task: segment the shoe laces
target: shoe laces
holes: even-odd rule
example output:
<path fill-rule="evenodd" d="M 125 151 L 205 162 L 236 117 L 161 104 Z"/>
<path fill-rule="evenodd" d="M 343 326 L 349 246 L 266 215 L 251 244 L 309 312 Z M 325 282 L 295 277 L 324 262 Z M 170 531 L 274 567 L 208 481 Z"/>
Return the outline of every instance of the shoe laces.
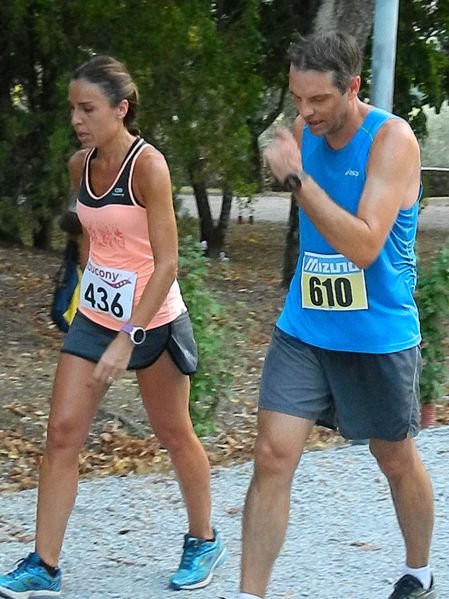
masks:
<path fill-rule="evenodd" d="M 395 584 L 395 589 L 403 591 L 409 591 L 421 588 L 422 586 L 418 580 L 413 576 L 409 575 L 405 575 Z"/>
<path fill-rule="evenodd" d="M 23 558 L 17 562 L 16 561 L 16 566 L 15 570 L 10 573 L 9 576 L 10 576 L 14 579 L 18 578 L 22 573 L 29 566 L 31 561 L 30 556 L 26 556 L 28 557 Z"/>
<path fill-rule="evenodd" d="M 181 569 L 188 569 L 191 567 L 193 560 L 197 554 L 197 550 L 204 544 L 203 540 L 190 537 L 185 540 L 184 544 L 184 548 L 180 566 Z"/>

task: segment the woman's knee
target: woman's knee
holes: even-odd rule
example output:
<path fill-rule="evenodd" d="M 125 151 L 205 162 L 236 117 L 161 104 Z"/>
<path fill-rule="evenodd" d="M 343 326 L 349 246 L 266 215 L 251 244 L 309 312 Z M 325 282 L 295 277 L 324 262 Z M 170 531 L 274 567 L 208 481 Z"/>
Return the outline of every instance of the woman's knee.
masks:
<path fill-rule="evenodd" d="M 46 452 L 49 453 L 60 451 L 68 451 L 79 452 L 86 439 L 87 433 L 76 421 L 70 418 L 50 418 L 48 425 L 47 432 Z"/>
<path fill-rule="evenodd" d="M 156 424 L 152 423 L 153 430 L 161 445 L 171 454 L 181 451 L 186 451 L 190 443 L 197 442 L 197 438 L 190 423 L 191 422 L 178 425 L 168 424 Z"/>

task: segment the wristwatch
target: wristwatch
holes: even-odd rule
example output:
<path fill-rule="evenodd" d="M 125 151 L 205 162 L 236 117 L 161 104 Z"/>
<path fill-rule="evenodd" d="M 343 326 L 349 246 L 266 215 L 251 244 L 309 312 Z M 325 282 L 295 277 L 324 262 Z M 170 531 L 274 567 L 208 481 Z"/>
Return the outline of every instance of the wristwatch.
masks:
<path fill-rule="evenodd" d="M 299 170 L 295 173 L 291 173 L 287 175 L 283 182 L 284 188 L 288 191 L 292 192 L 296 191 L 301 188 L 303 182 L 307 176 L 304 170 Z"/>
<path fill-rule="evenodd" d="M 146 332 L 144 328 L 138 326 L 134 326 L 129 323 L 124 323 L 120 330 L 125 333 L 129 334 L 131 340 L 134 345 L 140 345 L 145 341 L 146 337 Z"/>

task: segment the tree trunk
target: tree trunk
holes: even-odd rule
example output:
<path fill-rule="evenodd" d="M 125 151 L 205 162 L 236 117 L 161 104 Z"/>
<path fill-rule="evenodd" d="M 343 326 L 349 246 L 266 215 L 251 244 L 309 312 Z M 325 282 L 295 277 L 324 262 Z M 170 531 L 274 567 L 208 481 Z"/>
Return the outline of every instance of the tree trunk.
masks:
<path fill-rule="evenodd" d="M 277 103 L 269 113 L 264 115 L 258 120 L 249 124 L 249 130 L 251 138 L 251 146 L 250 181 L 255 181 L 257 184 L 257 191 L 262 193 L 264 186 L 261 155 L 260 154 L 259 139 L 262 133 L 268 129 L 282 112 L 284 107 L 284 103 L 288 87 L 286 85 L 279 90 L 279 97 Z"/>
<path fill-rule="evenodd" d="M 284 254 L 284 261 L 282 283 L 282 287 L 287 288 L 288 287 L 295 271 L 298 255 L 299 234 L 298 219 L 298 208 L 293 195 L 292 194 L 288 225 L 288 229 L 286 241 L 286 248 Z"/>
<path fill-rule="evenodd" d="M 333 28 L 351 33 L 357 40 L 361 48 L 363 54 L 368 37 L 371 31 L 374 17 L 374 8 L 375 0 L 322 0 L 315 18 L 313 28 L 314 31 L 326 30 Z"/>
<path fill-rule="evenodd" d="M 322 0 L 316 14 L 313 24 L 313 31 L 327 30 L 331 28 L 349 32 L 357 39 L 363 54 L 368 37 L 371 31 L 374 17 L 374 6 L 375 0 Z M 298 251 L 298 218 L 293 218 L 292 213 L 297 211 L 296 203 L 292 197 L 284 260 L 282 284 L 287 289 L 295 270 Z"/>
<path fill-rule="evenodd" d="M 230 214 L 232 203 L 232 190 L 227 187 L 223 190 L 222 205 L 218 224 L 213 229 L 213 235 L 208 246 L 208 257 L 213 258 L 219 258 L 223 251 L 227 231 L 230 218 Z"/>
<path fill-rule="evenodd" d="M 259 142 L 259 135 L 257 132 L 251 131 L 251 159 L 250 166 L 251 170 L 250 175 L 250 181 L 255 181 L 257 184 L 257 192 L 262 192 L 264 187 L 263 181 L 262 168 L 262 162 L 260 153 Z"/>
<path fill-rule="evenodd" d="M 49 251 L 51 247 L 52 221 L 50 220 L 38 219 L 35 230 L 33 232 L 33 247 L 39 249 Z"/>
<path fill-rule="evenodd" d="M 192 184 L 197 206 L 200 224 L 200 240 L 207 242 L 206 255 L 211 258 L 218 258 L 223 250 L 227 230 L 230 218 L 230 214 L 232 203 L 232 190 L 228 187 L 224 187 L 223 192 L 221 210 L 218 223 L 215 227 L 210 207 L 207 190 L 205 182 L 201 180 Z"/>
<path fill-rule="evenodd" d="M 209 204 L 207 189 L 204 180 L 197 180 L 192 182 L 192 186 L 196 200 L 199 218 L 200 230 L 200 241 L 205 241 L 209 244 L 213 236 L 213 229 L 214 229 L 212 216 Z"/>

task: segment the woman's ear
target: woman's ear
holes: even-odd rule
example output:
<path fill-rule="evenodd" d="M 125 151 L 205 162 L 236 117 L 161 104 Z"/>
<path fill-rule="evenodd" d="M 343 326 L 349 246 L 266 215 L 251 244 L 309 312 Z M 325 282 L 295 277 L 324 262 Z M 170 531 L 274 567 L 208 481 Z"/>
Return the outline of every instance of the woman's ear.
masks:
<path fill-rule="evenodd" d="M 125 117 L 128 111 L 129 105 L 128 99 L 124 99 L 118 104 L 117 109 L 117 115 L 119 119 L 123 120 Z"/>

